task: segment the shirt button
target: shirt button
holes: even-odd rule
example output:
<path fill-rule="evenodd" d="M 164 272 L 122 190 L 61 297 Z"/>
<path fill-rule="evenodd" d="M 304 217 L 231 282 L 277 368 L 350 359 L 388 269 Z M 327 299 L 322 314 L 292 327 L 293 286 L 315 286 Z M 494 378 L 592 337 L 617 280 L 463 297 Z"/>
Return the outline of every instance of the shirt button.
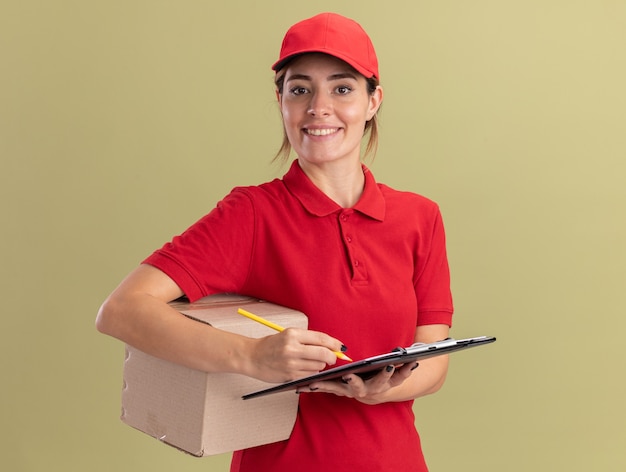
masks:
<path fill-rule="evenodd" d="M 354 266 L 357 267 L 359 266 L 359 261 L 357 260 L 354 261 Z"/>
<path fill-rule="evenodd" d="M 347 236 L 346 239 L 347 242 L 350 243 L 352 242 L 352 240 L 351 236 Z"/>

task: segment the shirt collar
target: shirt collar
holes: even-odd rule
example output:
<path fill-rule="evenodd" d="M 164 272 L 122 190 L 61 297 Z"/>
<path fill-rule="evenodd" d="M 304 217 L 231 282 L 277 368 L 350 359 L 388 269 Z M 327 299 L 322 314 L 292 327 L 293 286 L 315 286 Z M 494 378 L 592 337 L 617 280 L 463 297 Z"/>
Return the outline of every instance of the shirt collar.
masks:
<path fill-rule="evenodd" d="M 298 164 L 297 158 L 293 162 L 287 174 L 283 177 L 283 181 L 288 189 L 301 203 L 308 212 L 312 214 L 320 217 L 329 215 L 342 209 L 337 203 L 332 200 L 314 185 Z M 372 173 L 365 165 L 362 165 L 365 178 L 365 184 L 363 194 L 353 209 L 376 220 L 383 221 L 385 214 L 385 201 L 380 189 L 376 182 Z"/>

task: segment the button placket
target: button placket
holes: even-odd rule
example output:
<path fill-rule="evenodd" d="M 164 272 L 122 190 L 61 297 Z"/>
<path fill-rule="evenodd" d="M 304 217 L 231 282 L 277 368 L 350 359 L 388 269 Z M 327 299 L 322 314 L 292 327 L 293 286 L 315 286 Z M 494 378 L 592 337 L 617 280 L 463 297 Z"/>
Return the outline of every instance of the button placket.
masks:
<path fill-rule="evenodd" d="M 343 241 L 343 244 L 346 251 L 349 263 L 351 267 L 351 276 L 353 282 L 364 282 L 368 280 L 367 272 L 362 260 L 359 256 L 359 248 L 354 236 L 355 236 L 354 220 L 355 216 L 352 210 L 345 210 L 340 214 L 338 219 Z"/>

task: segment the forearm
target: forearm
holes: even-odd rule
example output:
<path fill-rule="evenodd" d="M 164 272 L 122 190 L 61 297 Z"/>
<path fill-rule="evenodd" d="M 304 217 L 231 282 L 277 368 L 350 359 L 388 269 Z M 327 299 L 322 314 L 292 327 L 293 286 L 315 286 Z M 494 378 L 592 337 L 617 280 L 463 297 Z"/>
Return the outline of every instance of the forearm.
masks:
<path fill-rule="evenodd" d="M 411 370 L 416 364 L 401 367 L 392 377 L 400 377 L 398 384 L 383 392 L 374 395 L 367 403 L 397 402 L 414 399 L 434 393 L 440 389 L 444 383 L 447 375 L 449 360 L 449 356 L 443 355 L 419 361 L 419 367 Z M 414 339 L 415 343 L 430 343 L 439 341 L 448 337 L 449 333 L 449 326 L 441 325 L 426 325 L 417 327 Z"/>
<path fill-rule="evenodd" d="M 400 369 L 408 369 L 410 373 L 407 379 L 400 384 L 386 391 L 368 398 L 365 402 L 369 404 L 374 404 L 388 402 L 398 402 L 410 400 L 425 396 L 436 392 L 442 387 L 445 381 L 447 373 L 449 360 L 447 355 L 419 361 L 419 367 L 409 370 L 416 365 L 404 366 Z M 396 375 L 401 375 L 399 371 Z"/>
<path fill-rule="evenodd" d="M 107 299 L 101 307 L 96 320 L 97 329 L 151 355 L 202 371 L 238 373 L 269 382 L 281 382 L 311 375 L 336 362 L 336 357 L 333 352 L 341 348 L 342 342 L 323 333 L 298 329 L 288 329 L 280 333 L 259 338 L 251 338 L 220 330 L 188 318 L 171 307 L 168 302 L 182 296 L 182 292 L 172 279 L 154 267 L 144 265 L 133 271 Z"/>
<path fill-rule="evenodd" d="M 250 351 L 252 340 L 241 336 L 215 329 L 208 325 L 187 318 L 163 301 L 148 294 L 138 292 L 117 294 L 114 292 L 101 307 L 96 323 L 99 331 L 112 336 L 151 355 L 196 369 L 211 372 L 234 372 L 243 373 L 249 370 L 246 353 Z"/>

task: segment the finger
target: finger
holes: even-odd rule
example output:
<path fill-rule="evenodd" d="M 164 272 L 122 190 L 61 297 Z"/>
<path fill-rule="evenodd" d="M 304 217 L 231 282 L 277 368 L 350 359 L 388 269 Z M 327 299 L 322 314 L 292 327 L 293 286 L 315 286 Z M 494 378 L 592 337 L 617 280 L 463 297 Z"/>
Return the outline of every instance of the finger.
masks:
<path fill-rule="evenodd" d="M 320 362 L 324 364 L 318 370 L 322 369 L 327 365 L 334 365 L 337 361 L 337 356 L 326 347 L 313 343 L 317 339 L 315 335 L 311 335 L 309 331 L 300 329 L 288 328 L 282 332 L 273 336 L 281 337 L 283 341 L 280 348 L 283 349 L 284 355 L 289 358 Z"/>
<path fill-rule="evenodd" d="M 399 384 L 405 380 L 404 376 L 401 370 L 402 365 L 397 368 L 393 365 L 388 365 L 381 370 L 377 375 L 366 381 L 365 385 L 367 385 L 368 392 L 373 393 L 379 393 Z"/>
<path fill-rule="evenodd" d="M 416 361 L 411 363 L 405 364 L 395 369 L 393 375 L 389 380 L 389 384 L 393 387 L 397 386 L 401 384 L 409 378 L 413 372 L 419 365 Z"/>
<path fill-rule="evenodd" d="M 388 382 L 392 378 L 394 374 L 396 369 L 394 365 L 389 365 L 384 368 L 375 376 L 371 379 L 369 383 L 373 385 L 376 384 L 384 384 Z"/>
<path fill-rule="evenodd" d="M 395 373 L 395 375 L 405 378 L 408 378 L 412 373 L 419 365 L 419 363 L 417 362 L 412 362 L 403 365 L 398 368 L 396 368 Z"/>
<path fill-rule="evenodd" d="M 327 367 L 327 362 L 335 362 L 335 358 L 326 348 L 308 346 L 300 343 L 294 336 L 283 336 L 283 332 L 275 335 L 271 335 L 257 340 L 257 346 L 254 357 L 257 359 L 256 366 L 265 372 L 275 376 L 271 381 L 277 382 L 293 380 L 315 374 Z"/>
<path fill-rule="evenodd" d="M 323 347 L 333 352 L 336 357 L 342 358 L 342 354 L 346 352 L 348 349 L 341 341 L 325 333 L 317 331 L 307 330 L 300 330 L 297 334 L 300 342 L 307 345 Z M 349 360 L 348 358 L 343 360 Z"/>
<path fill-rule="evenodd" d="M 361 392 L 364 388 L 364 384 L 358 377 L 350 376 L 350 378 L 330 381 L 323 381 L 315 382 L 305 387 L 298 388 L 297 393 L 311 392 L 316 393 L 329 393 L 352 398 L 356 397 L 354 392 Z"/>

